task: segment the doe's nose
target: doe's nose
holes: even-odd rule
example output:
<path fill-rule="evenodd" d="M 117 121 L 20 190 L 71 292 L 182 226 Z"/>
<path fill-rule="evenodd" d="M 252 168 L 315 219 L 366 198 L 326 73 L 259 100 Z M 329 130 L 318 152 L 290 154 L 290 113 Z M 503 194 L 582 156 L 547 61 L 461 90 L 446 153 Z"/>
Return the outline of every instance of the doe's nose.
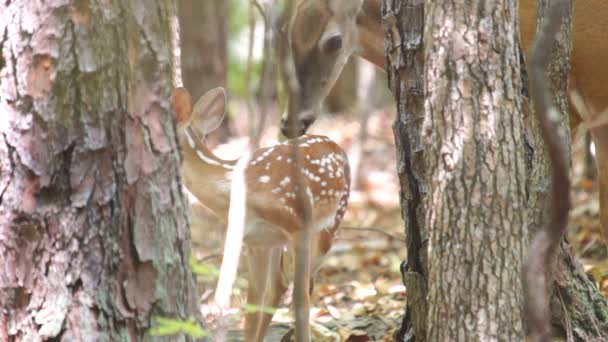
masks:
<path fill-rule="evenodd" d="M 290 115 L 281 119 L 281 133 L 285 136 L 289 138 L 296 138 L 306 133 L 308 129 L 314 122 L 316 118 L 318 112 L 312 109 L 307 110 L 303 111 L 294 116 Z"/>
<path fill-rule="evenodd" d="M 282 119 L 281 121 L 281 125 L 280 129 L 282 134 L 286 137 L 290 139 L 296 138 L 304 134 L 305 130 L 302 126 L 300 122 L 298 121 L 292 124 L 288 119 Z"/>

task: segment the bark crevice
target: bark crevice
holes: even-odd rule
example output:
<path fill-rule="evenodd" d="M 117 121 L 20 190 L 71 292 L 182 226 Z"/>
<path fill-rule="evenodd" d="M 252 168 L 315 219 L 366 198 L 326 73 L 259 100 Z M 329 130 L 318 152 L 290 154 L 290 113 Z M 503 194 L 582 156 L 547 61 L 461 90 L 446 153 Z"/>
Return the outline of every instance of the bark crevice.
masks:
<path fill-rule="evenodd" d="M 393 127 L 397 152 L 397 170 L 400 182 L 401 215 L 405 223 L 405 232 L 408 255 L 401 268 L 402 278 L 408 292 L 407 306 L 400 329 L 394 335 L 395 341 L 423 341 L 425 336 L 426 316 L 427 277 L 426 252 L 427 240 L 424 228 L 425 211 L 423 205 L 423 200 L 428 188 L 424 180 L 425 170 L 421 125 L 424 116 L 423 105 L 424 101 L 422 44 L 424 13 L 422 0 L 397 1 L 385 0 L 382 8 L 383 26 L 386 38 L 385 52 L 389 87 L 392 91 L 397 103 L 398 112 Z"/>

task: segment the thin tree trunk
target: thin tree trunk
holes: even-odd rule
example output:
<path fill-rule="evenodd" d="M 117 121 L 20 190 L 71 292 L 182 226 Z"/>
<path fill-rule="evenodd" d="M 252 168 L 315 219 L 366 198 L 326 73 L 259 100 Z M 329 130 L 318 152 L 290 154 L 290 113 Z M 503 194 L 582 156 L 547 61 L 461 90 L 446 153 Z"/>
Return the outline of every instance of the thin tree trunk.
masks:
<path fill-rule="evenodd" d="M 151 339 L 148 331 L 154 315 L 185 319 L 197 316 L 197 297 L 193 280 L 188 267 L 189 241 L 187 202 L 182 193 L 179 175 L 179 156 L 174 125 L 170 111 L 171 73 L 170 18 L 176 14 L 173 1 L 139 2 L 55 1 L 41 2 L 12 1 L 0 4 L 0 248 L 0 340 L 35 341 L 46 339 L 60 340 L 133 341 Z"/>
<path fill-rule="evenodd" d="M 584 272 L 580 264 L 576 259 L 568 243 L 563 241 L 557 254 L 554 269 L 549 271 L 554 277 L 551 301 L 551 312 L 553 324 L 556 328 L 556 333 L 570 340 L 594 341 L 608 340 L 608 302 L 591 279 Z M 532 167 L 526 188 L 529 189 L 528 214 L 529 227 L 531 231 L 537 231 L 546 221 L 548 213 L 546 208 L 550 187 L 550 165 L 546 149 L 542 142 L 539 125 L 531 111 L 529 121 L 533 134 L 533 150 Z M 569 121 L 567 95 L 567 78 L 569 70 L 570 53 L 572 45 L 572 4 L 571 4 L 552 52 L 551 62 L 549 66 L 549 81 L 562 114 L 562 130 L 565 141 L 569 141 Z M 539 5 L 539 25 L 545 14 L 548 0 L 540 0 Z M 534 107 L 530 106 L 530 112 Z"/>
<path fill-rule="evenodd" d="M 178 0 L 178 12 L 180 31 L 181 59 L 183 85 L 188 89 L 193 99 L 197 99 L 210 89 L 221 86 L 226 88 L 227 84 L 227 9 L 228 5 L 226 0 Z M 222 137 L 230 135 L 230 115 L 222 121 L 219 132 Z"/>
<path fill-rule="evenodd" d="M 220 86 L 226 86 L 227 73 L 226 32 L 226 16 L 227 0 L 179 0 L 179 14 L 182 70 L 184 86 L 188 89 L 194 99 L 197 99 L 208 90 Z"/>

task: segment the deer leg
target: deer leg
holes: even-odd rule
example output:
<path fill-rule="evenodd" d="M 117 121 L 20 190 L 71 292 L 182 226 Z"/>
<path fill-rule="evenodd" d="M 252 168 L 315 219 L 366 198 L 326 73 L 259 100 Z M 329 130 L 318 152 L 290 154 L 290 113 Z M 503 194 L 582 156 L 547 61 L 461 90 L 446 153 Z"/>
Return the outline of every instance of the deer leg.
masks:
<path fill-rule="evenodd" d="M 281 267 L 282 246 L 275 247 L 252 247 L 248 248 L 247 262 L 248 270 L 248 280 L 247 303 L 256 306 L 258 310 L 247 314 L 245 320 L 245 341 L 250 342 L 254 342 L 263 341 L 265 335 L 273 315 L 261 309 L 276 308 L 283 294 L 287 288 L 282 276 Z"/>
<path fill-rule="evenodd" d="M 294 241 L 295 259 L 294 292 L 293 297 L 295 317 L 295 342 L 311 342 L 309 322 L 310 300 L 311 258 L 311 252 L 312 232 L 302 229 L 301 233 L 297 233 Z"/>

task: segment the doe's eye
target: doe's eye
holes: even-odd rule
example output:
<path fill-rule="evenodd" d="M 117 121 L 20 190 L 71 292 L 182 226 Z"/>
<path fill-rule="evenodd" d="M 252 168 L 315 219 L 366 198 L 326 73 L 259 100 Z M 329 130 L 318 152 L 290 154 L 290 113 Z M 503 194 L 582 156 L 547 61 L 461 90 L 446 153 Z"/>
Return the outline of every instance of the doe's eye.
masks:
<path fill-rule="evenodd" d="M 327 37 L 321 41 L 321 51 L 325 54 L 327 55 L 335 53 L 338 51 L 342 48 L 342 35 L 340 34 L 336 34 L 329 37 Z"/>

